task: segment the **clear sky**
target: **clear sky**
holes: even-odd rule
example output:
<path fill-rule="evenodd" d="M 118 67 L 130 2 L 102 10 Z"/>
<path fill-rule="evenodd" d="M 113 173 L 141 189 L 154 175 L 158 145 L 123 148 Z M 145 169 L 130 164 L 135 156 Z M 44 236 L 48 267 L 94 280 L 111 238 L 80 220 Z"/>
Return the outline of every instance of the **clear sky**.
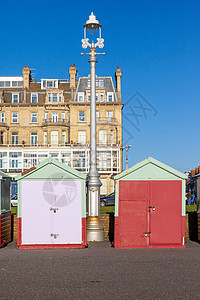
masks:
<path fill-rule="evenodd" d="M 52 1 L 12 1 L 6 1 L 0 0 L 1 15 L 0 20 L 1 35 L 0 54 L 0 76 L 13 76 L 22 75 L 21 70 L 25 64 L 37 71 L 35 77 L 38 82 L 42 78 L 69 78 L 68 70 L 72 62 L 76 64 L 79 76 L 86 76 L 89 72 L 88 57 L 79 55 L 83 50 L 81 46 L 81 40 L 83 36 L 83 26 L 92 10 L 102 25 L 102 34 L 105 41 L 104 49 L 106 56 L 98 56 L 97 75 L 114 75 L 118 64 L 123 72 L 122 79 L 122 100 L 125 104 L 123 113 L 124 137 L 124 142 L 133 145 L 129 151 L 129 166 L 151 156 L 183 172 L 191 169 L 200 164 L 200 132 L 199 128 L 200 106 L 200 12 L 200 0 L 177 0 L 112 1 L 68 1 L 64 0 Z"/>

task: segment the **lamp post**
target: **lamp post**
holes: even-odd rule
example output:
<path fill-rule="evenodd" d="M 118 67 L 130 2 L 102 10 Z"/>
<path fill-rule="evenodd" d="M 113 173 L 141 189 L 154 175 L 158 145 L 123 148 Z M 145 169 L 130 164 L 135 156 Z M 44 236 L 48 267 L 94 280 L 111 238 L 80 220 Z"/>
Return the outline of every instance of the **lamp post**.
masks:
<path fill-rule="evenodd" d="M 96 138 L 96 64 L 97 60 L 96 55 L 99 54 L 103 55 L 106 53 L 96 53 L 96 47 L 103 48 L 104 46 L 104 39 L 101 38 L 101 26 L 93 13 L 91 13 L 88 20 L 84 26 L 84 39 L 82 39 L 82 46 L 85 50 L 88 46 L 90 49 L 90 53 L 80 53 L 83 55 L 90 55 L 89 61 L 90 63 L 90 71 L 91 89 L 90 112 L 90 167 L 88 175 L 88 187 L 87 200 L 88 206 L 87 229 L 87 241 L 104 241 L 104 229 L 101 223 L 100 218 L 100 190 L 101 182 L 99 178 L 100 176 L 97 169 L 97 161 Z M 87 38 L 87 33 L 92 34 L 98 33 L 99 31 L 99 36 L 95 44 L 93 40 L 89 44 L 89 38 Z"/>
<path fill-rule="evenodd" d="M 121 147 L 123 148 L 121 149 L 126 151 L 126 169 L 128 169 L 128 151 L 131 146 L 132 145 L 126 145 L 125 147 Z"/>

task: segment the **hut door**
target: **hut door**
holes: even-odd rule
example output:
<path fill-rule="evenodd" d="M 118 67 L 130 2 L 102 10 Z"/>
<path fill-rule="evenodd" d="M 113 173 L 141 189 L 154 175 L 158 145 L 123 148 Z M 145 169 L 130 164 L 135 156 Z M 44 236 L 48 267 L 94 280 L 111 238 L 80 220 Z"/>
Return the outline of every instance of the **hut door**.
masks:
<path fill-rule="evenodd" d="M 126 247 L 135 245 L 136 246 L 146 246 L 149 242 L 149 234 L 144 234 L 149 232 L 149 215 L 148 211 L 149 201 L 149 192 L 148 194 L 149 187 L 148 182 L 142 181 L 120 181 L 120 185 L 119 192 L 120 190 L 119 199 L 120 199 L 119 204 L 119 219 L 120 235 L 119 240 L 120 244 L 126 246 Z"/>
<path fill-rule="evenodd" d="M 163 244 L 181 244 L 181 217 L 182 189 L 182 185 L 181 181 L 151 181 L 150 184 L 151 197 L 150 214 L 150 232 L 151 230 L 150 239 L 150 245 Z"/>
<path fill-rule="evenodd" d="M 82 244 L 82 228 L 81 205 L 81 182 L 77 180 L 76 181 L 66 180 L 61 180 L 59 181 L 53 181 L 54 191 L 54 200 L 50 208 L 51 213 L 52 217 L 52 230 L 51 235 L 53 244 Z"/>

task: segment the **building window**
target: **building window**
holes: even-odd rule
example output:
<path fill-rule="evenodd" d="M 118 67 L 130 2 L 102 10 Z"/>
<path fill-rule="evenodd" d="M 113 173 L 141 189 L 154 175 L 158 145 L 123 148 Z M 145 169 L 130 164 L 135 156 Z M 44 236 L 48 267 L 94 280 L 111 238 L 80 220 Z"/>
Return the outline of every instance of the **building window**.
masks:
<path fill-rule="evenodd" d="M 89 92 L 87 95 L 88 99 L 87 97 L 89 103 L 91 100 L 91 94 Z"/>
<path fill-rule="evenodd" d="M 20 168 L 21 170 L 22 164 L 22 152 L 10 152 L 9 155 L 9 168 Z"/>
<path fill-rule="evenodd" d="M 51 94 L 48 94 L 48 101 L 50 104 L 51 100 Z"/>
<path fill-rule="evenodd" d="M 113 111 L 107 111 L 106 113 L 108 123 L 109 122 L 113 121 Z"/>
<path fill-rule="evenodd" d="M 106 134 L 106 130 L 99 130 L 99 144 L 102 145 L 106 145 L 107 143 Z"/>
<path fill-rule="evenodd" d="M 58 113 L 56 112 L 52 112 L 52 122 L 58 122 Z"/>
<path fill-rule="evenodd" d="M 99 111 L 96 111 L 96 121 L 99 121 Z"/>
<path fill-rule="evenodd" d="M 96 93 L 96 103 L 98 100 L 98 93 Z"/>
<path fill-rule="evenodd" d="M 56 146 L 58 145 L 58 131 L 52 131 L 51 134 L 51 145 Z"/>
<path fill-rule="evenodd" d="M 59 101 L 61 104 L 62 100 L 62 94 L 59 94 Z"/>
<path fill-rule="evenodd" d="M 104 87 L 104 80 L 103 79 L 99 79 L 99 87 L 102 88 Z"/>
<path fill-rule="evenodd" d="M 37 112 L 32 112 L 31 115 L 31 123 L 37 123 Z"/>
<path fill-rule="evenodd" d="M 84 131 L 79 131 L 78 134 L 78 143 L 84 145 L 85 145 L 86 141 L 86 132 Z"/>
<path fill-rule="evenodd" d="M 84 102 L 84 93 L 78 93 L 78 102 Z"/>
<path fill-rule="evenodd" d="M 100 93 L 100 102 L 103 102 L 104 100 L 104 94 L 102 93 Z"/>
<path fill-rule="evenodd" d="M 102 184 L 100 188 L 100 194 L 102 195 L 106 195 L 107 193 L 107 178 L 102 178 L 100 179 Z"/>
<path fill-rule="evenodd" d="M 36 93 L 31 93 L 31 103 L 38 103 L 38 94 Z"/>
<path fill-rule="evenodd" d="M 4 132 L 2 130 L 0 133 L 0 144 L 2 145 L 3 144 L 3 140 Z"/>
<path fill-rule="evenodd" d="M 107 102 L 113 102 L 113 92 L 109 92 L 108 94 L 107 92 Z"/>
<path fill-rule="evenodd" d="M 58 88 L 58 80 L 41 80 L 41 88 L 43 89 L 47 89 Z"/>
<path fill-rule="evenodd" d="M 12 94 L 12 103 L 19 103 L 19 94 Z"/>
<path fill-rule="evenodd" d="M 46 147 L 47 143 L 47 132 L 44 132 L 44 144 Z"/>
<path fill-rule="evenodd" d="M 64 132 L 62 132 L 62 145 L 64 146 L 66 142 L 66 133 Z"/>
<path fill-rule="evenodd" d="M 54 93 L 53 95 L 52 93 L 52 101 L 53 103 L 57 103 L 57 100 L 58 96 L 57 98 L 58 95 Z"/>
<path fill-rule="evenodd" d="M 110 132 L 110 144 L 113 145 L 114 141 L 114 131 L 112 129 Z"/>
<path fill-rule="evenodd" d="M 18 132 L 12 132 L 12 145 L 18 145 Z"/>
<path fill-rule="evenodd" d="M 31 132 L 31 146 L 37 146 L 38 142 L 38 136 L 37 132 Z"/>
<path fill-rule="evenodd" d="M 107 168 L 107 153 L 105 152 L 99 152 L 99 169 L 102 170 L 106 170 Z"/>
<path fill-rule="evenodd" d="M 47 123 L 49 120 L 49 113 L 47 112 L 45 112 L 45 122 Z"/>
<path fill-rule="evenodd" d="M 65 112 L 61 112 L 61 120 L 64 124 L 65 120 Z"/>
<path fill-rule="evenodd" d="M 79 122 L 85 122 L 85 111 L 79 111 Z"/>
<path fill-rule="evenodd" d="M 18 123 L 18 113 L 17 112 L 13 112 L 12 115 L 12 123 Z"/>
<path fill-rule="evenodd" d="M 1 114 L 1 122 L 4 123 L 5 121 L 5 113 L 3 111 Z"/>
<path fill-rule="evenodd" d="M 88 79 L 87 86 L 89 89 L 90 87 L 90 83 L 91 83 L 90 79 Z"/>

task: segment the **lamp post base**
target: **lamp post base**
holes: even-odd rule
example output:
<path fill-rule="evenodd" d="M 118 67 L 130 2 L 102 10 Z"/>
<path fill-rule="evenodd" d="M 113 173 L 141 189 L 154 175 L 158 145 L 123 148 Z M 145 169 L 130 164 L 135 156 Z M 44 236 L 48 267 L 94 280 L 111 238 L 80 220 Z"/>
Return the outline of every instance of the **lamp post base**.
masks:
<path fill-rule="evenodd" d="M 88 217 L 87 220 L 87 241 L 95 241 L 97 242 L 104 241 L 104 229 L 98 216 L 94 217 Z"/>

